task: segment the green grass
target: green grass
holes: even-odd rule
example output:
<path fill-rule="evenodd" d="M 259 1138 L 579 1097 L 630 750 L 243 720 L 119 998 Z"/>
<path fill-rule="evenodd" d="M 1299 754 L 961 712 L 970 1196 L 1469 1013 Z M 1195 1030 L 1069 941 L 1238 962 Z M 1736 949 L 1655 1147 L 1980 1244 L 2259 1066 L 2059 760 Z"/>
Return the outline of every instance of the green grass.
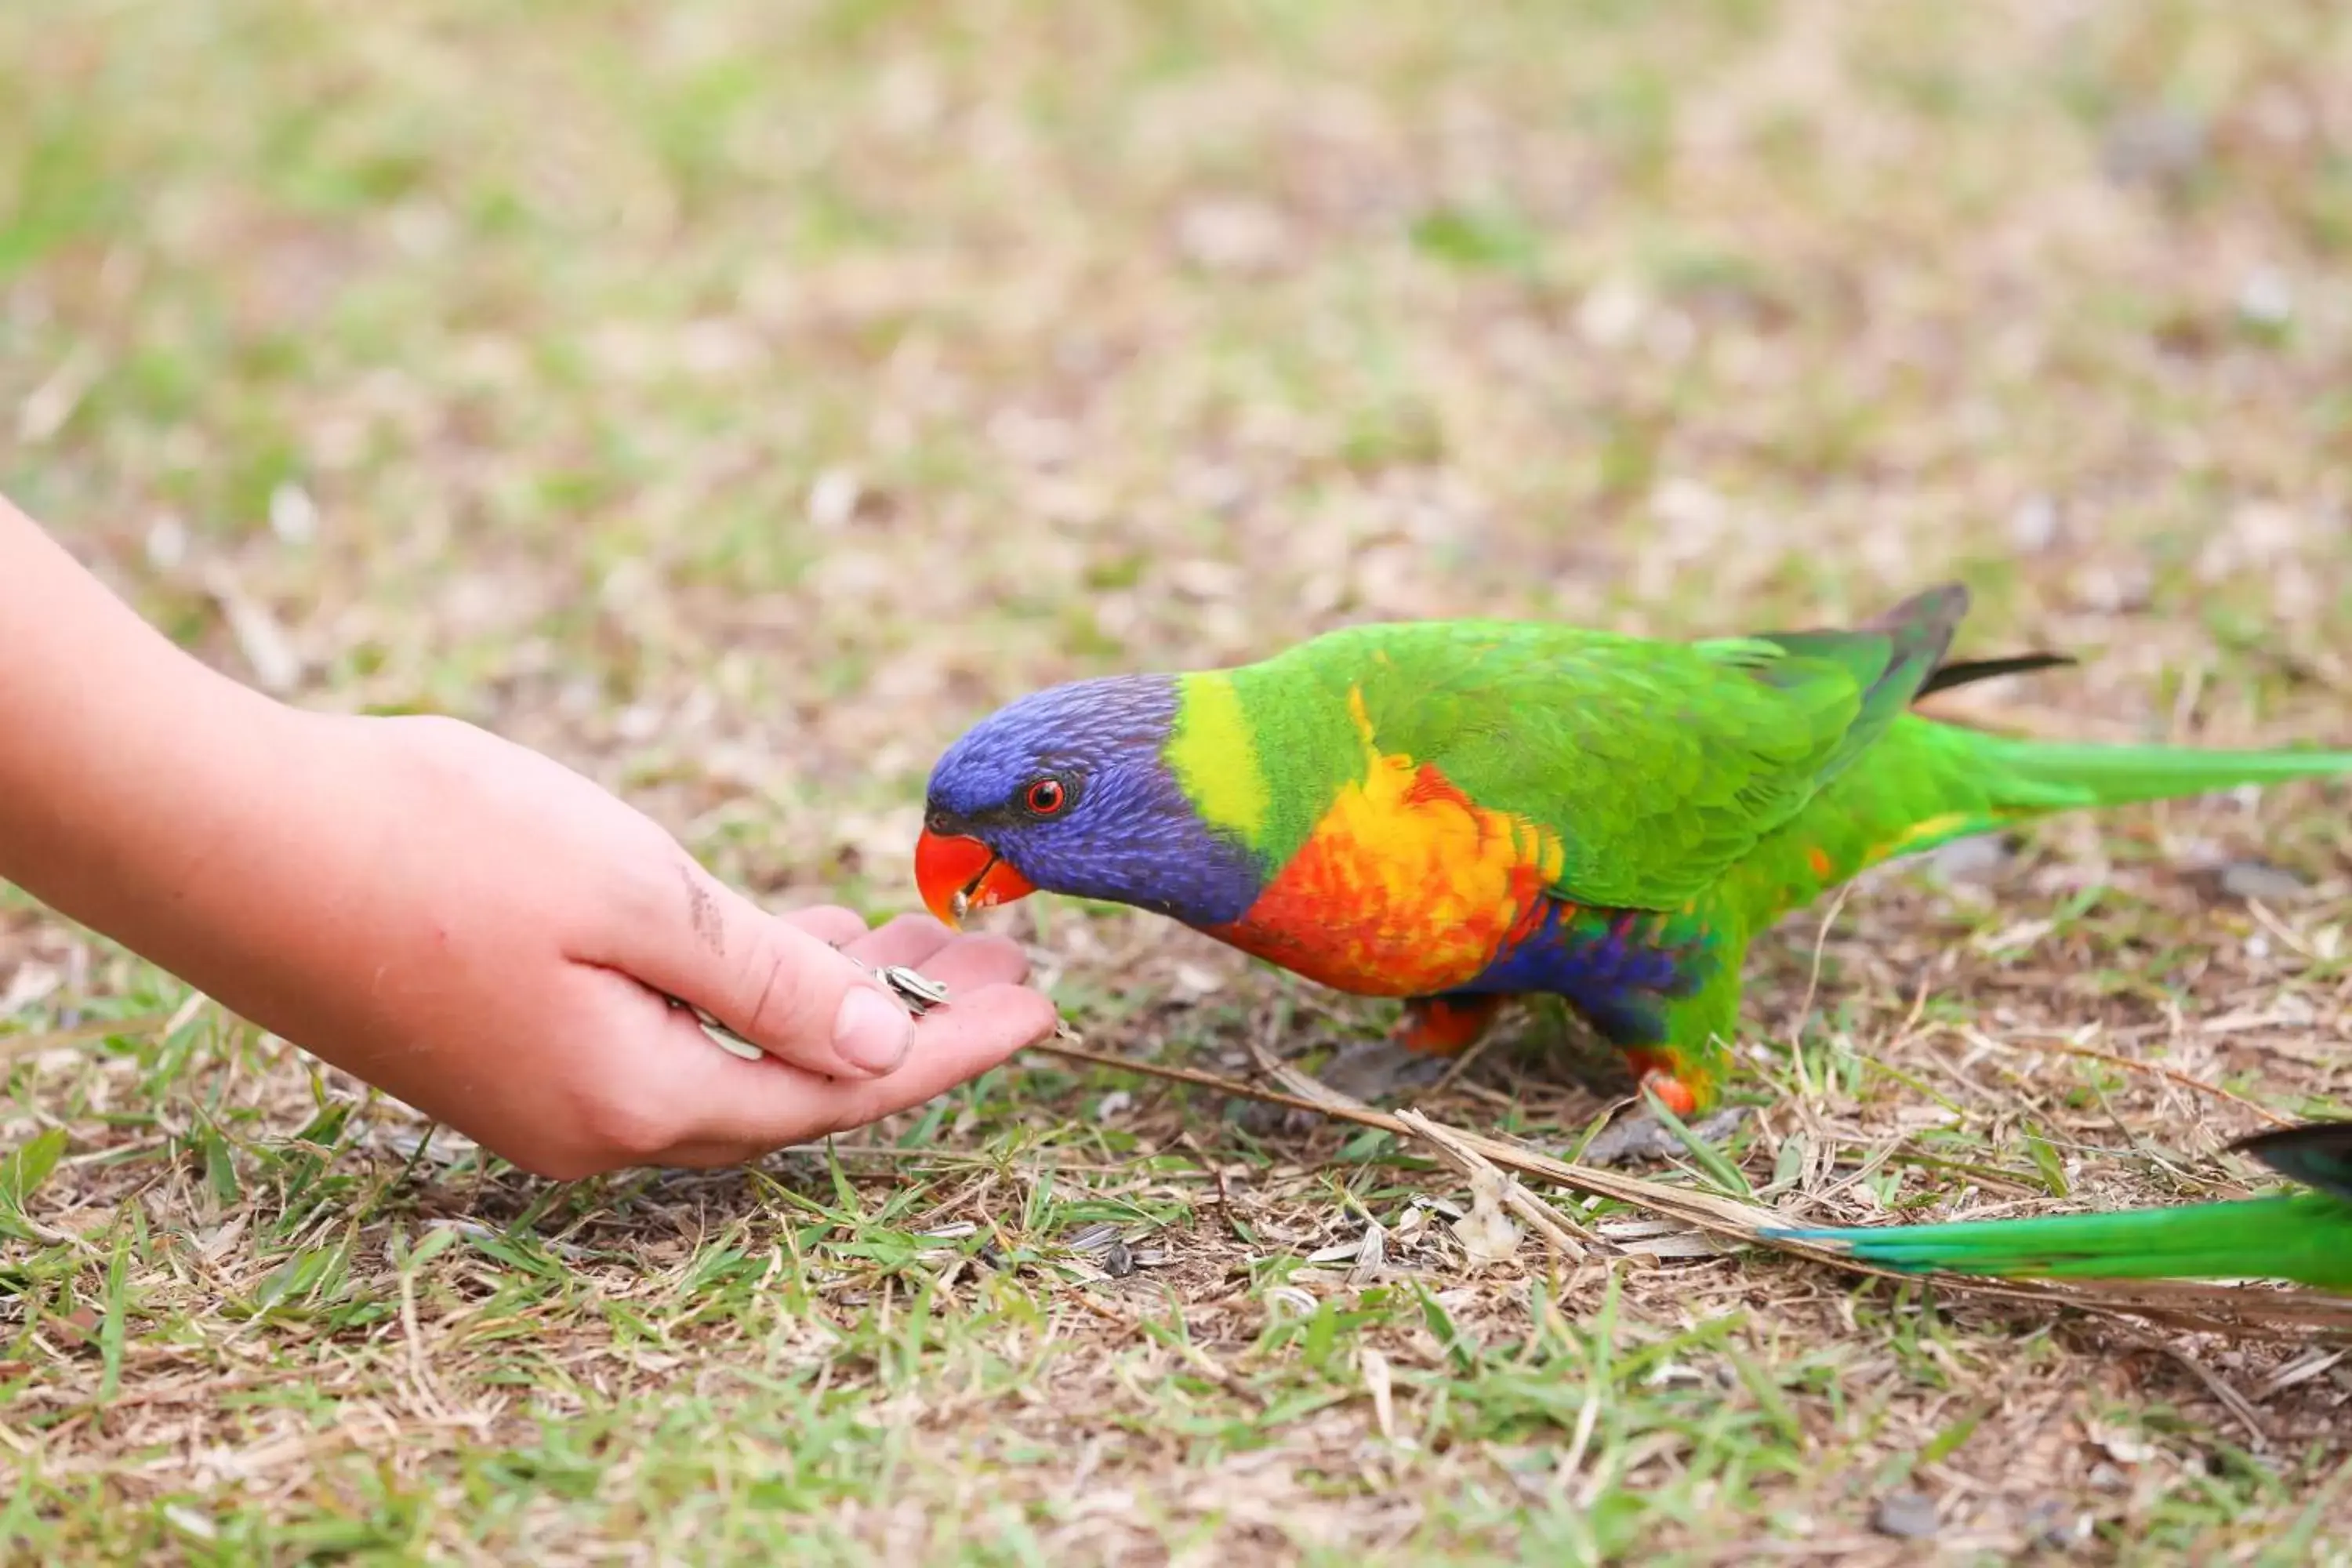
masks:
<path fill-rule="evenodd" d="M 2084 734 L 2351 741 L 2343 265 L 2352 240 L 2352 27 L 2322 7 L 1500 5 L 1447 11 L 1321 5 L 354 5 L 232 0 L 11 10 L 0 17 L 0 484 L 184 643 L 249 679 L 272 663 L 211 591 L 223 579 L 278 628 L 298 701 L 346 710 L 451 711 L 553 752 L 657 815 L 738 886 L 898 910 L 927 765 L 982 710 L 1070 674 L 1228 661 L 1343 620 L 1480 612 L 1689 633 L 1834 620 L 1953 573 L 1977 592 L 1969 650 L 2056 644 L 2086 662 L 2000 695 L 2011 719 Z M 1932 1298 L 1759 1255 L 1652 1258 L 1614 1205 L 1556 1200 L 1596 1237 L 1587 1260 L 1474 1258 L 1452 1227 L 1470 1195 L 1421 1149 L 1040 1058 L 863 1135 L 727 1174 L 528 1182 L 19 900 L 0 907 L 0 1539 L 23 1561 L 1654 1562 L 1918 1560 L 1872 1521 L 1894 1493 L 1927 1493 L 1948 1561 L 2005 1562 L 2045 1534 L 2095 1562 L 2347 1563 L 2352 1370 L 2278 1348 Z M 2300 788 L 2049 826 L 1979 882 L 1897 870 L 1762 946 L 1751 1006 L 1753 1124 L 1727 1152 L 1766 1200 L 1910 1209 L 1978 1198 L 2167 1202 L 2217 1186 L 2207 1155 L 2251 1115 L 2172 1081 L 2036 1046 L 2089 1044 L 2300 1115 L 2352 1107 L 2352 853 L 2340 792 Z M 1039 901 L 1010 912 L 1092 1043 L 1219 1068 L 1287 1008 L 1286 1051 L 1318 1050 L 1381 1019 L 1139 917 Z M 1604 1103 L 1544 1010 L 1432 1111 L 1570 1148 Z M 2312 886 L 2263 911 L 2215 889 L 2210 866 L 2259 854 Z"/>

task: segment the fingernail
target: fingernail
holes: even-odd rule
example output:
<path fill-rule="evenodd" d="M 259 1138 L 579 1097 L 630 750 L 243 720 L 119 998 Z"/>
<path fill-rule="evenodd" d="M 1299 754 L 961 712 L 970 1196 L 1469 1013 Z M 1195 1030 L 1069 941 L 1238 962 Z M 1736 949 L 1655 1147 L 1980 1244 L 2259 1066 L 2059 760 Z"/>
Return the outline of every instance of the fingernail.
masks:
<path fill-rule="evenodd" d="M 899 1066 L 910 1048 L 914 1022 L 905 1008 L 879 990 L 859 984 L 846 993 L 836 1016 L 834 1039 L 835 1049 L 846 1060 L 875 1074 L 887 1074 Z"/>

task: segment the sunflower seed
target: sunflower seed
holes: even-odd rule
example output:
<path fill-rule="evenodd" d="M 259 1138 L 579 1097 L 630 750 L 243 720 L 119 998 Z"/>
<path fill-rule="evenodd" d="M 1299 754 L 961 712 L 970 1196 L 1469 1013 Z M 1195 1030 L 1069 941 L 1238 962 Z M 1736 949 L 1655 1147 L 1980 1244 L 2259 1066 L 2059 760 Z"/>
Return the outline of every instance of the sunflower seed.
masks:
<path fill-rule="evenodd" d="M 758 1061 L 766 1054 L 754 1044 L 723 1026 L 715 1026 L 706 1023 L 702 1026 L 706 1036 L 723 1049 L 741 1059 Z"/>
<path fill-rule="evenodd" d="M 1064 1245 L 1074 1252 L 1087 1253 L 1106 1251 L 1119 1240 L 1118 1226 L 1104 1220 L 1088 1225 L 1066 1238 Z"/>
<path fill-rule="evenodd" d="M 912 1015 L 920 1016 L 950 1001 L 947 987 L 909 967 L 895 965 L 877 968 L 859 963 L 859 967 L 876 975 Z M 666 998 L 672 1006 L 689 1010 L 707 1037 L 722 1048 L 745 1060 L 759 1060 L 766 1055 L 763 1049 L 698 1005 L 673 996 Z"/>
<path fill-rule="evenodd" d="M 675 996 L 664 996 L 672 1008 L 688 1010 L 707 1037 L 732 1054 L 746 1059 L 755 1060 L 764 1056 L 763 1050 L 702 1007 Z"/>
<path fill-rule="evenodd" d="M 720 1047 L 743 1059 L 759 1061 L 765 1054 L 761 1048 L 702 1008 L 671 996 L 668 1000 L 672 1006 L 684 1008 L 690 1012 L 706 1036 Z"/>
<path fill-rule="evenodd" d="M 946 987 L 908 967 L 893 965 L 879 970 L 879 977 L 919 1016 L 949 1001 L 950 994 Z"/>

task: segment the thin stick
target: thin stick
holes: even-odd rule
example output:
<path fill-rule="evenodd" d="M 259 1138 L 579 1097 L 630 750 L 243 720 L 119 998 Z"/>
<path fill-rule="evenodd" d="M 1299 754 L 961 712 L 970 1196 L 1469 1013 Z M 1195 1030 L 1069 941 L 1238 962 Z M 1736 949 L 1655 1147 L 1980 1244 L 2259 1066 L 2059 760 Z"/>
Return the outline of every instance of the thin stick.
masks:
<path fill-rule="evenodd" d="M 1198 1069 L 1178 1068 L 1096 1051 L 1076 1045 L 1061 1043 L 1038 1043 L 1028 1049 L 1087 1064 L 1162 1079 L 1296 1110 L 1320 1112 L 1328 1108 L 1315 1100 L 1247 1085 Z M 1384 1117 L 1370 1125 L 1386 1126 L 1390 1119 Z"/>
<path fill-rule="evenodd" d="M 1553 1208 L 1543 1203 L 1450 1130 L 1412 1109 L 1400 1113 L 1399 1121 L 1438 1151 L 1444 1162 L 1475 1183 L 1483 1177 L 1494 1181 L 1502 1203 L 1541 1233 L 1555 1249 L 1571 1261 L 1581 1262 L 1586 1258 L 1585 1248 Z"/>

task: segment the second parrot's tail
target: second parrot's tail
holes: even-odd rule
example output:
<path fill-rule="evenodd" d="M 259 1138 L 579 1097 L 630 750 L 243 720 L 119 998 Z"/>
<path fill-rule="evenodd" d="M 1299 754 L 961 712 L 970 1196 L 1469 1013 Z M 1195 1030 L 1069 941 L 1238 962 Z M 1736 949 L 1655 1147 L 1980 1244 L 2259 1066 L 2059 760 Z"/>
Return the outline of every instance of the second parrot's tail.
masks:
<path fill-rule="evenodd" d="M 2319 1194 L 2298 1194 L 2278 1197 L 2170 1208 L 1910 1226 L 1771 1231 L 1766 1235 L 1834 1246 L 1858 1260 L 1906 1273 L 1938 1271 L 1979 1276 L 2193 1279 L 2272 1278 L 2336 1289 L 2352 1289 L 2352 1205 Z"/>
<path fill-rule="evenodd" d="M 1938 1271 L 1978 1276 L 2186 1279 L 2274 1278 L 2334 1290 L 2352 1290 L 2352 1122 L 2292 1127 L 2237 1145 L 2317 1190 L 2244 1201 L 2116 1212 L 1908 1226 L 1771 1230 L 1766 1236 L 1834 1247 L 1858 1260 L 1905 1273 Z"/>

